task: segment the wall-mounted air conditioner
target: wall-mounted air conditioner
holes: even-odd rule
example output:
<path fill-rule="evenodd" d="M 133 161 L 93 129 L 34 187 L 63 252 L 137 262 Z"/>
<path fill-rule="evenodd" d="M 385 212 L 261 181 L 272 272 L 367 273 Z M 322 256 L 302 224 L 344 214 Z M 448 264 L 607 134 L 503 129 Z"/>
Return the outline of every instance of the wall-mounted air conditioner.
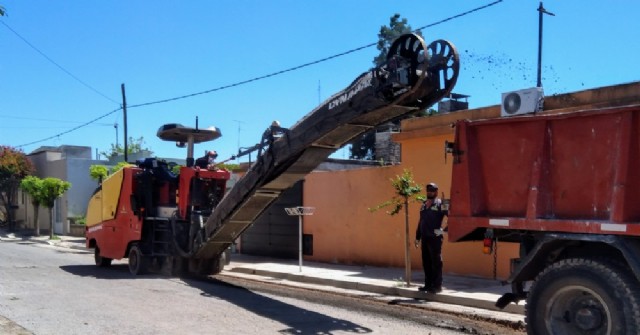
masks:
<path fill-rule="evenodd" d="M 533 88 L 510 92 L 502 93 L 501 113 L 501 117 L 533 113 L 543 110 L 542 107 L 544 98 L 543 89 L 540 87 Z"/>

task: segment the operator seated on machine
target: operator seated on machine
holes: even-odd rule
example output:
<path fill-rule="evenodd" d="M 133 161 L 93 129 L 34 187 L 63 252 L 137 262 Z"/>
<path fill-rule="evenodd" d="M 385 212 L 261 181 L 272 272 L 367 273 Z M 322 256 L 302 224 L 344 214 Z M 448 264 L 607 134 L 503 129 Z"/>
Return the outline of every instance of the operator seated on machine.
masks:
<path fill-rule="evenodd" d="M 201 168 L 202 169 L 206 169 L 213 170 L 217 169 L 215 165 L 215 160 L 218 156 L 217 152 L 214 150 L 210 151 L 207 151 L 204 156 L 197 159 L 196 160 L 195 165 Z"/>

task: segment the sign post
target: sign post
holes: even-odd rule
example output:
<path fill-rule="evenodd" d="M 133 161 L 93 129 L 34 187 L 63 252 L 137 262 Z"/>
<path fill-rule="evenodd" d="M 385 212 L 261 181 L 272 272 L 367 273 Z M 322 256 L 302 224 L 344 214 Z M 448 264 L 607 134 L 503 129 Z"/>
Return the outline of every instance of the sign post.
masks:
<path fill-rule="evenodd" d="M 298 216 L 299 222 L 299 272 L 302 272 L 302 265 L 303 245 L 302 240 L 303 231 L 302 220 L 302 216 L 307 215 L 313 215 L 315 207 L 305 207 L 300 206 L 296 207 L 285 208 L 285 210 L 289 216 Z"/>

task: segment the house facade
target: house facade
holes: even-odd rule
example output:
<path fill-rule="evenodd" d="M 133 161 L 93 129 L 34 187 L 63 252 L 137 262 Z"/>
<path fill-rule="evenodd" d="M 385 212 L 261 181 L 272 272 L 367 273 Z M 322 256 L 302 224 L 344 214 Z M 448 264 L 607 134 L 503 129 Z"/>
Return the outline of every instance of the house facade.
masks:
<path fill-rule="evenodd" d="M 101 161 L 92 159 L 91 147 L 63 145 L 58 147 L 41 147 L 26 155 L 36 169 L 34 175 L 40 178 L 54 177 L 71 183 L 71 188 L 61 197 L 56 200 L 52 213 L 54 234 L 69 235 L 71 230 L 70 226 L 71 222 L 85 215 L 88 201 L 92 193 L 98 185 L 96 181 L 92 180 L 89 174 L 89 166 L 96 164 L 105 164 Z M 35 219 L 34 210 L 28 195 L 22 192 L 19 196 L 19 207 L 16 212 L 16 217 L 24 229 L 35 229 L 35 224 L 39 225 L 41 233 L 48 231 L 51 217 L 49 211 L 42 206 L 38 213 L 37 223 Z"/>

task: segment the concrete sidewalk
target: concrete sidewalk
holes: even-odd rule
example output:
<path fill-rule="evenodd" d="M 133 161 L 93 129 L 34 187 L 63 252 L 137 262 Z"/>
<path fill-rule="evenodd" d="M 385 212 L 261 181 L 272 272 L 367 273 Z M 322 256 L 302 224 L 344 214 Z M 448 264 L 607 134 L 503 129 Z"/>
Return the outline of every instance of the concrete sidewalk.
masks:
<path fill-rule="evenodd" d="M 424 278 L 422 271 L 413 271 L 412 275 L 411 286 L 407 288 L 404 279 L 404 268 L 387 268 L 367 266 L 354 266 L 303 261 L 302 268 L 297 260 L 278 259 L 238 254 L 232 254 L 230 263 L 222 273 L 231 275 L 236 273 L 281 279 L 297 282 L 368 292 L 385 295 L 425 300 L 449 304 L 471 307 L 520 315 L 524 314 L 524 302 L 518 305 L 510 304 L 504 309 L 495 308 L 495 302 L 502 294 L 510 292 L 510 286 L 504 285 L 499 281 L 462 276 L 445 275 L 443 279 L 443 292 L 436 294 L 432 294 L 419 291 L 418 287 L 422 285 Z"/>
<path fill-rule="evenodd" d="M 223 275 L 245 277 L 250 279 L 271 281 L 278 280 L 282 283 L 296 283 L 321 286 L 325 290 L 351 290 L 395 297 L 402 297 L 423 301 L 482 309 L 512 315 L 507 317 L 510 321 L 522 319 L 524 312 L 524 301 L 517 305 L 511 304 L 502 310 L 495 307 L 495 302 L 501 295 L 510 291 L 510 287 L 499 282 L 501 281 L 463 276 L 445 275 L 443 279 L 443 292 L 436 294 L 432 294 L 419 291 L 418 287 L 423 283 L 424 276 L 421 270 L 412 272 L 411 286 L 407 288 L 404 279 L 404 268 L 388 268 L 334 264 L 304 261 L 301 267 L 298 260 L 280 259 L 232 253 L 230 264 L 222 271 Z M 57 236 L 58 239 L 49 240 L 49 236 L 32 236 L 10 233 L 0 230 L 0 241 L 16 241 L 23 240 L 79 250 L 92 251 L 85 248 L 85 241 L 84 237 Z"/>

